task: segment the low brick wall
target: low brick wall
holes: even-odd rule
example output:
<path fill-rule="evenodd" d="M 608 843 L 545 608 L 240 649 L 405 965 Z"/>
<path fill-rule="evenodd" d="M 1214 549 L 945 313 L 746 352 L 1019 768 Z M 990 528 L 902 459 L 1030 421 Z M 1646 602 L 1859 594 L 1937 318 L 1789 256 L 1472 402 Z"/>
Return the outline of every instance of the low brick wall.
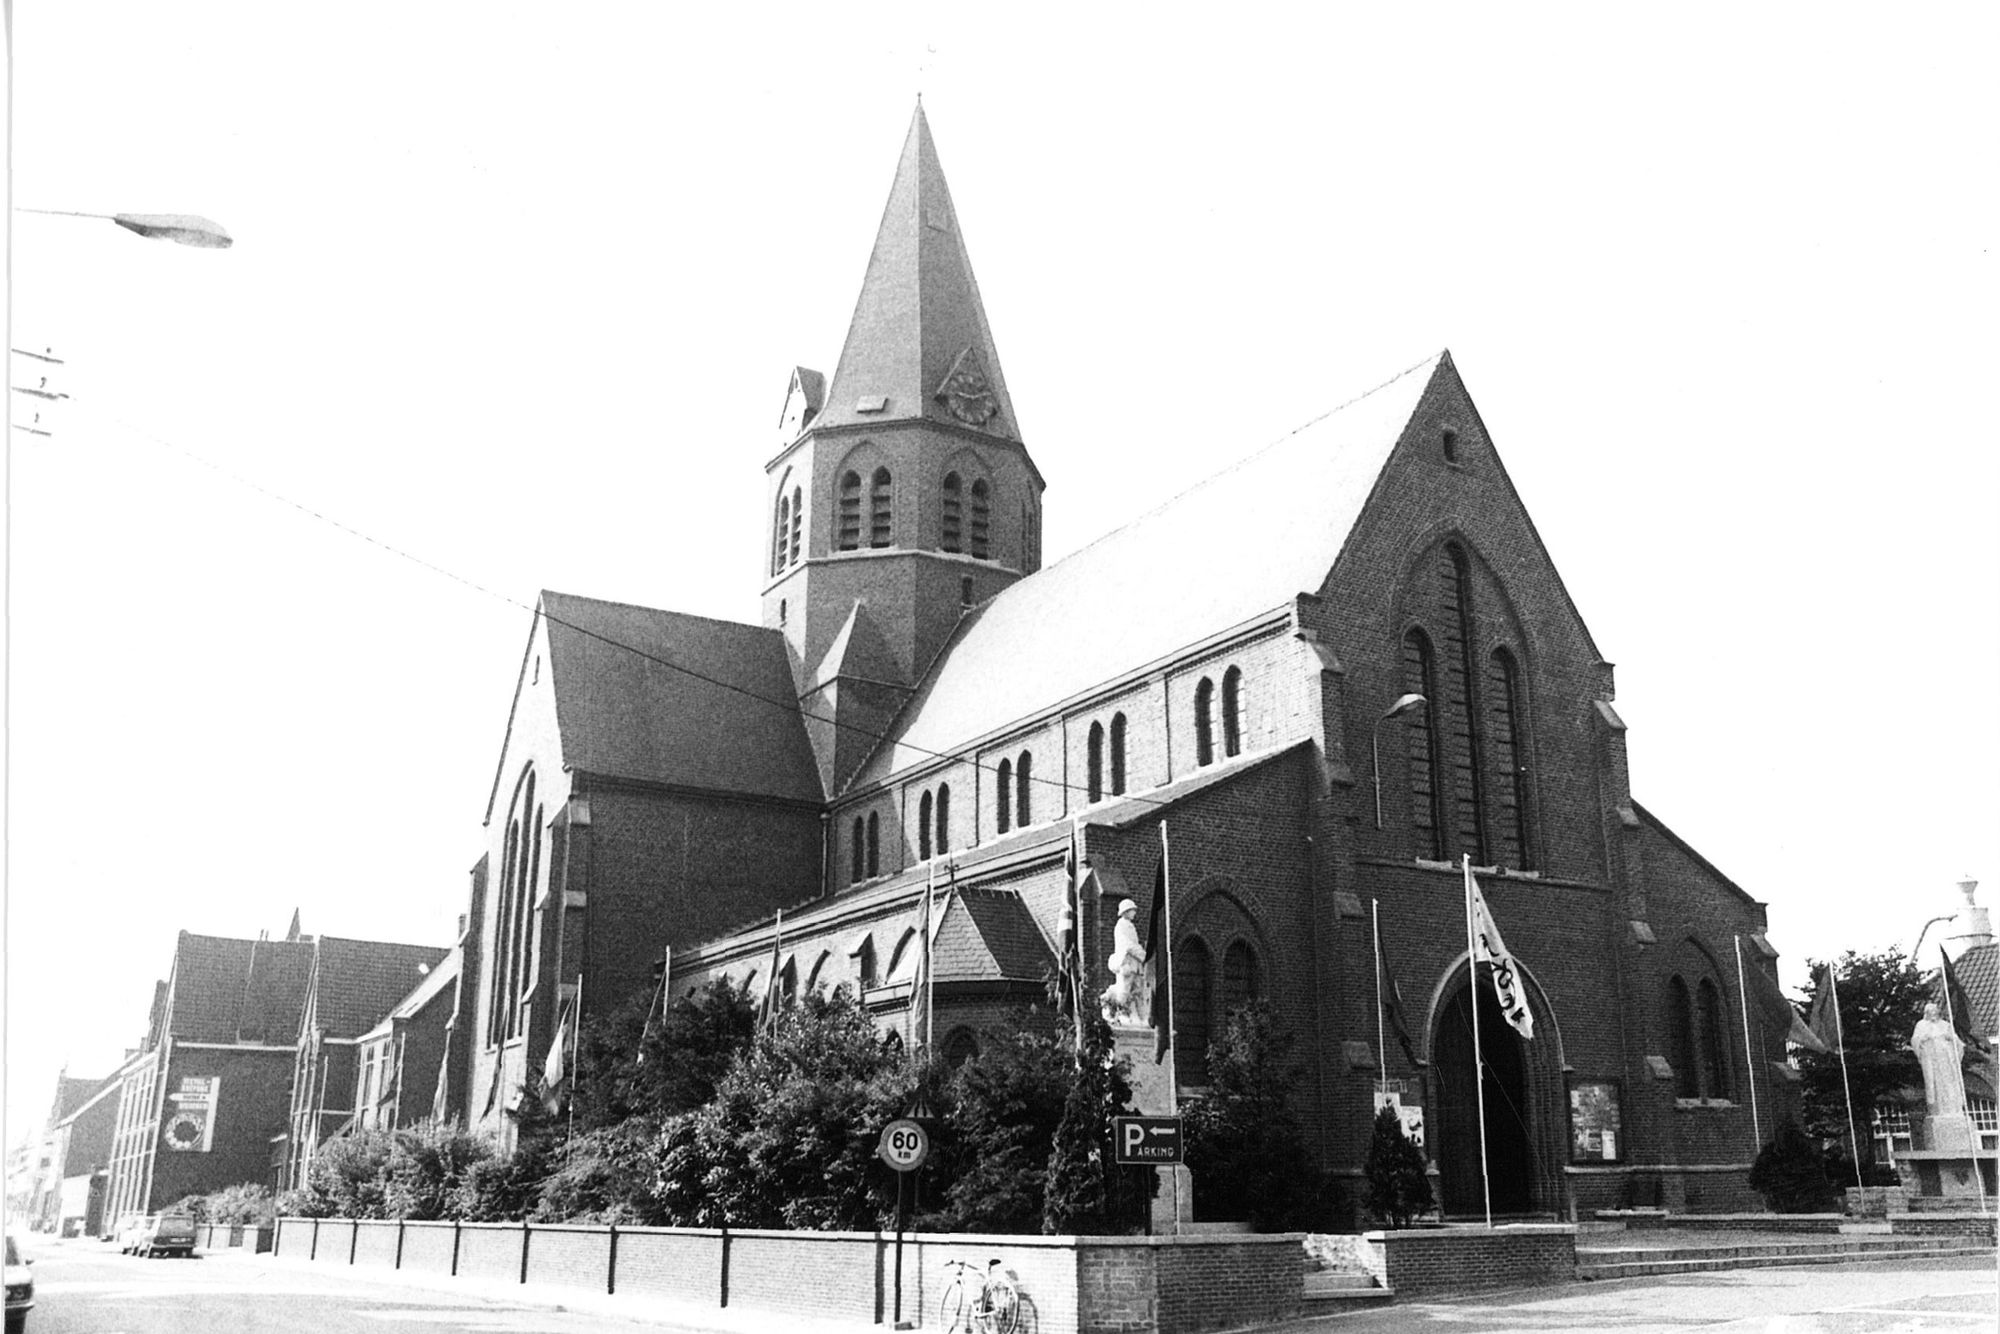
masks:
<path fill-rule="evenodd" d="M 1575 1227 L 1567 1224 L 1529 1224 L 1491 1228 L 1459 1226 L 1397 1230 L 1364 1235 L 1382 1245 L 1387 1285 L 1398 1299 L 1434 1294 L 1572 1280 L 1576 1277 Z"/>
<path fill-rule="evenodd" d="M 1851 1217 L 1866 1218 L 1880 1218 L 1907 1212 L 1909 1208 L 1908 1192 L 1903 1186 L 1847 1187 L 1843 1192 L 1846 1213 Z"/>
<path fill-rule="evenodd" d="M 1934 1236 L 1961 1236 L 1993 1243 L 2000 1234 L 1995 1231 L 2000 1223 L 1993 1214 L 1956 1214 L 1936 1212 L 1898 1214 L 1889 1219 L 1890 1229 L 1893 1235 Z"/>
<path fill-rule="evenodd" d="M 1727 1231 L 1751 1231 L 1772 1233 L 1837 1234 L 1846 1216 L 1842 1214 L 1776 1214 L 1763 1212 L 1723 1214 L 1675 1214 L 1649 1210 L 1601 1210 L 1596 1212 L 1598 1220 L 1622 1222 L 1628 1230 Z"/>
<path fill-rule="evenodd" d="M 678 1300 L 700 1305 L 880 1323 L 893 1321 L 899 1306 L 894 1234 L 503 1224 L 408 1223 L 281 1219 L 276 1248 L 281 1257 L 385 1267 Z M 1017 1279 L 1025 1328 L 1040 1334 L 1188 1334 L 1293 1319 L 1302 1307 L 1305 1253 L 1299 1236 L 1212 1235 L 1169 1238 L 1076 1238 L 911 1233 L 903 1239 L 901 1317 L 935 1329 L 953 1260 L 984 1271 L 995 1258 Z"/>

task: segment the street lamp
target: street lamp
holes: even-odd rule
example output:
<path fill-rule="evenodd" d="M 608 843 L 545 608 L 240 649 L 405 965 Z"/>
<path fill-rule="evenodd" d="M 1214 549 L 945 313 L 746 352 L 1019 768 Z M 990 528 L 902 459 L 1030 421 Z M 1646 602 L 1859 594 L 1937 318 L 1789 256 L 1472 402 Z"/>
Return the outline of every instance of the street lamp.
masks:
<path fill-rule="evenodd" d="M 228 248 L 234 241 L 223 227 L 211 220 L 195 215 L 121 213 L 109 215 L 84 212 L 17 207 L 14 211 L 55 216 L 85 217 L 106 220 L 142 236 L 200 248 Z"/>
<path fill-rule="evenodd" d="M 1409 693 L 1401 696 L 1376 720 L 1371 730 L 1371 740 L 1375 819 L 1375 828 L 1383 828 L 1383 816 L 1380 775 L 1379 732 L 1382 723 L 1424 707 L 1427 701 L 1423 695 L 1416 693 Z"/>

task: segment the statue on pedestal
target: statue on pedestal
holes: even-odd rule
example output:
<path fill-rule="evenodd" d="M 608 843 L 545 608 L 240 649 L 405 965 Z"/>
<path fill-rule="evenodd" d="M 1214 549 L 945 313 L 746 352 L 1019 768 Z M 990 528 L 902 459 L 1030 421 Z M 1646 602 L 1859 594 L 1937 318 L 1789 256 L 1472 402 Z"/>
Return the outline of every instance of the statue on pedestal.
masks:
<path fill-rule="evenodd" d="M 1149 1025 L 1147 988 L 1144 977 L 1145 948 L 1140 940 L 1136 924 L 1137 906 L 1131 899 L 1120 901 L 1114 933 L 1114 948 L 1106 964 L 1115 979 L 1100 995 L 1100 1004 L 1105 1020 L 1114 1027 L 1144 1027 Z"/>
<path fill-rule="evenodd" d="M 1918 1058 L 1922 1071 L 1929 1114 L 1933 1120 L 1965 1116 L 1966 1108 L 1962 1068 L 1963 1044 L 1950 1023 L 1939 1016 L 1937 1002 L 1927 1002 L 1922 1019 L 1912 1033 L 1909 1045 Z"/>

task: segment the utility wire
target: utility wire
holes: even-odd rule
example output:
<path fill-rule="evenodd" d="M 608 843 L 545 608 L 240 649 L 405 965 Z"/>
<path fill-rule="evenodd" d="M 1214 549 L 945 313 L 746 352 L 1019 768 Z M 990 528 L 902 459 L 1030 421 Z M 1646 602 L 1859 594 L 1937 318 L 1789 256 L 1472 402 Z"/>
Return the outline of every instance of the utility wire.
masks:
<path fill-rule="evenodd" d="M 778 699 L 687 666 L 560 617 L 528 604 L 283 494 L 251 478 L 121 418 L 111 418 L 126 430 L 271 500 L 468 589 L 617 650 L 627 652 L 666 669 L 772 707 L 854 733 L 879 744 L 891 735 L 804 709 L 797 700 Z M 984 764 L 965 751 L 938 751 L 902 740 L 897 743 L 928 758 L 969 764 L 976 770 L 997 771 L 997 765 Z M 1089 793 L 1087 788 L 1058 779 L 1031 774 L 1029 781 L 1057 791 Z M 1166 806 L 1170 799 L 1122 793 L 1115 799 L 1150 806 Z"/>

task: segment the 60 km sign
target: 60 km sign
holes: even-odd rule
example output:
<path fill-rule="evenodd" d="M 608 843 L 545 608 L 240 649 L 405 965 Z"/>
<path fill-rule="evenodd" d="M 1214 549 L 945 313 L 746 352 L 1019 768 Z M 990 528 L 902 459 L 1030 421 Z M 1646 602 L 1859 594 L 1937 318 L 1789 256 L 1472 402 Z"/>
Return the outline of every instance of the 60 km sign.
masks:
<path fill-rule="evenodd" d="M 1114 1117 L 1114 1161 L 1121 1165 L 1158 1164 L 1174 1164 L 1182 1162 L 1182 1122 L 1180 1117 Z"/>
<path fill-rule="evenodd" d="M 927 1131 L 915 1120 L 905 1118 L 893 1121 L 884 1128 L 878 1147 L 878 1155 L 887 1165 L 900 1172 L 908 1172 L 920 1167 L 927 1157 L 929 1146 Z"/>

